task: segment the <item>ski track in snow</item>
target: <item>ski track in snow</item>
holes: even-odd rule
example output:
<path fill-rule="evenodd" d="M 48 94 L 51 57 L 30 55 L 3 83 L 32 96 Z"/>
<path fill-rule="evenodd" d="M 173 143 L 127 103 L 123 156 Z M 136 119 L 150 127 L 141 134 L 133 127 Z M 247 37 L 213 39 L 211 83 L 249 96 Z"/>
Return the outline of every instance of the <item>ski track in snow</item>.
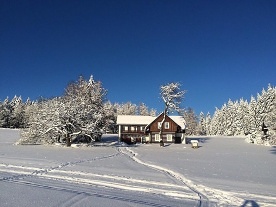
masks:
<path fill-rule="evenodd" d="M 117 153 L 104 156 L 70 162 L 61 163 L 61 164 L 47 169 L 41 168 L 21 166 L 2 163 L 0 163 L 0 171 L 6 173 L 10 173 L 14 175 L 0 178 L 0 181 L 8 182 L 23 183 L 30 185 L 39 186 L 40 184 L 24 180 L 24 178 L 33 177 L 55 180 L 62 180 L 71 183 L 97 186 L 107 188 L 155 194 L 166 196 L 176 199 L 181 199 L 198 201 L 197 206 L 201 207 L 210 206 L 240 206 L 244 201 L 241 197 L 254 198 L 258 197 L 261 202 L 261 206 L 273 206 L 273 203 L 276 203 L 276 199 L 268 196 L 254 195 L 250 195 L 243 193 L 231 192 L 227 192 L 202 185 L 196 184 L 182 175 L 172 170 L 156 165 L 145 162 L 137 158 L 138 153 L 136 153 L 128 147 L 117 147 Z M 77 171 L 62 170 L 64 168 L 73 165 L 107 159 L 115 157 L 120 155 L 124 155 L 131 159 L 135 162 L 160 172 L 164 173 L 174 179 L 183 183 L 183 185 L 175 184 L 153 181 L 128 178 L 120 176 L 99 174 Z M 95 195 L 92 193 L 82 192 L 79 193 L 68 201 L 70 203 L 64 203 L 63 206 L 67 206 L 67 204 L 76 204 L 87 196 Z M 100 196 L 104 198 L 109 196 L 101 194 Z M 53 186 L 47 186 L 50 188 L 57 188 Z M 124 199 L 117 197 L 121 200 Z"/>
<path fill-rule="evenodd" d="M 261 206 L 275 206 L 276 198 L 267 196 L 257 195 L 250 195 L 243 193 L 228 192 L 205 186 L 200 184 L 200 185 L 194 183 L 190 180 L 184 177 L 183 175 L 169 169 L 156 165 L 144 162 L 137 158 L 138 153 L 136 153 L 128 147 L 117 149 L 128 156 L 136 162 L 143 165 L 147 166 L 156 170 L 165 172 L 176 179 L 180 181 L 198 195 L 199 199 L 199 206 L 241 206 L 244 201 L 243 197 L 249 198 L 251 197 L 253 201 L 256 197 L 259 198 Z"/>
<path fill-rule="evenodd" d="M 14 181 L 21 180 L 25 178 L 33 176 L 37 176 L 42 178 L 62 180 L 72 183 L 82 184 L 87 185 L 92 185 L 104 187 L 115 188 L 123 190 L 140 192 L 147 193 L 157 194 L 172 197 L 178 199 L 186 199 L 197 200 L 197 197 L 190 193 L 188 189 L 180 185 L 159 182 L 153 181 L 149 181 L 110 175 L 104 175 L 84 172 L 76 171 L 67 171 L 59 169 L 59 168 L 48 170 L 30 167 L 26 167 L 11 165 L 0 164 L 0 171 L 9 173 L 20 174 L 15 176 L 1 178 L 0 180 L 5 181 Z M 184 195 L 183 191 L 187 191 Z"/>
<path fill-rule="evenodd" d="M 171 205 L 162 204 L 156 203 L 149 201 L 140 200 L 139 198 L 128 198 L 123 195 L 122 196 L 116 195 L 118 194 L 109 193 L 103 192 L 105 193 L 99 193 L 98 191 L 94 192 L 89 190 L 89 189 L 84 191 L 79 189 L 79 187 L 76 191 L 76 189 L 69 186 L 65 186 L 63 183 L 62 186 L 59 186 L 53 185 L 46 183 L 48 184 L 41 184 L 34 182 L 22 180 L 13 180 L 13 183 L 15 183 L 33 187 L 58 191 L 66 192 L 75 194 L 75 196 L 71 197 L 64 202 L 61 203 L 57 205 L 57 207 L 68 206 L 80 206 L 76 204 L 79 203 L 83 200 L 87 198 L 89 196 L 100 198 L 113 200 L 122 201 L 129 203 L 140 204 L 147 206 L 162 207 L 171 207 Z M 66 181 L 70 184 L 71 182 Z"/>
<path fill-rule="evenodd" d="M 109 155 L 100 157 L 99 157 L 88 159 L 80 160 L 72 162 L 69 162 L 63 163 L 57 166 L 46 169 L 40 168 L 29 167 L 19 166 L 7 164 L 0 164 L 0 167 L 13 168 L 17 169 L 21 169 L 28 170 L 27 172 L 23 171 L 22 170 L 21 173 L 22 174 L 6 177 L 0 178 L 0 181 L 8 180 L 21 179 L 25 177 L 28 177 L 36 175 L 40 175 L 48 173 L 54 170 L 60 169 L 66 167 L 66 166 L 75 165 L 86 162 L 91 162 L 96 160 L 100 160 L 114 157 L 119 155 L 121 153 L 117 153 Z M 5 172 L 17 173 L 20 172 L 20 171 L 16 170 L 9 170 Z M 29 170 L 34 170 L 30 174 Z M 4 170 L 0 168 L 0 172 Z"/>
<path fill-rule="evenodd" d="M 122 176 L 107 175 L 90 173 L 87 172 L 63 170 L 61 169 L 71 165 L 75 165 L 86 162 L 91 162 L 97 160 L 101 160 L 114 157 L 120 155 L 127 155 L 118 149 L 118 152 L 110 155 L 89 159 L 72 162 L 66 162 L 54 167 L 48 168 L 47 169 L 41 168 L 22 166 L 15 165 L 2 163 L 0 166 L 0 172 L 12 174 L 12 176 L 0 177 L 0 181 L 9 182 L 19 183 L 31 186 L 40 187 L 45 186 L 31 181 L 27 181 L 25 178 L 37 177 L 46 179 L 57 180 L 62 180 L 71 183 L 86 185 L 90 185 L 102 187 L 106 188 L 117 189 L 128 191 L 133 191 L 137 192 L 154 194 L 172 198 L 177 199 L 191 200 L 196 202 L 199 198 L 192 192 L 186 186 L 163 182 L 145 180 L 122 177 Z M 73 198 L 68 201 L 70 204 L 74 204 L 79 199 L 86 195 L 86 192 L 84 192 L 76 198 Z M 56 189 L 56 187 L 47 185 L 47 188 Z M 109 196 L 107 195 L 99 195 L 102 197 Z M 152 203 L 151 206 L 155 206 L 157 204 Z M 124 200 L 121 197 L 120 200 Z M 62 206 L 66 206 L 66 202 L 65 204 Z"/>

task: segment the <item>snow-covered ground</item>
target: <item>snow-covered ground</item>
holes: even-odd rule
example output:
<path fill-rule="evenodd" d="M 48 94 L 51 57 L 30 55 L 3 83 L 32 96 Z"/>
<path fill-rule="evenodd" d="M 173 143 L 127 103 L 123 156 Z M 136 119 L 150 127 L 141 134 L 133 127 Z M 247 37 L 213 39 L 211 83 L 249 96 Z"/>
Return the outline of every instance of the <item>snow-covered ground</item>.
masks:
<path fill-rule="evenodd" d="M 113 135 L 104 136 L 103 142 L 97 146 L 70 148 L 59 146 L 25 145 L 13 145 L 19 137 L 19 130 L 0 129 L 0 196 L 1 206 L 154 206 L 158 207 L 179 206 L 276 206 L 276 157 L 275 148 L 254 145 L 245 143 L 243 138 L 215 137 L 207 137 L 201 140 L 199 149 L 192 149 L 189 145 L 173 144 L 162 147 L 152 144 L 142 144 L 130 146 L 122 145 L 116 142 L 117 137 Z"/>

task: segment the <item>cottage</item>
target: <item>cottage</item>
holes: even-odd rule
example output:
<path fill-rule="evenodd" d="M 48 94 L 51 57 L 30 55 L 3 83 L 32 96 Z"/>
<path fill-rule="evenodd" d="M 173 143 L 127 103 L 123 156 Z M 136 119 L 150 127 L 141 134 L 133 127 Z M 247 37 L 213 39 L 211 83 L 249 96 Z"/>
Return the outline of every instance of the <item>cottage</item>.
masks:
<path fill-rule="evenodd" d="M 160 129 L 162 121 L 164 117 L 163 112 L 159 116 L 155 117 L 149 116 L 127 115 L 117 115 L 118 135 L 120 140 L 128 143 L 135 142 L 160 143 L 161 139 L 165 143 L 180 143 L 184 140 L 185 124 L 185 120 L 180 116 L 165 116 L 165 120 L 162 127 L 162 134 L 160 134 Z"/>
<path fill-rule="evenodd" d="M 132 142 L 133 139 L 135 142 L 146 142 L 150 140 L 145 140 L 145 127 L 155 119 L 155 117 L 149 116 L 128 115 L 127 115 L 119 115 L 117 116 L 118 134 L 120 141 L 131 142 Z"/>

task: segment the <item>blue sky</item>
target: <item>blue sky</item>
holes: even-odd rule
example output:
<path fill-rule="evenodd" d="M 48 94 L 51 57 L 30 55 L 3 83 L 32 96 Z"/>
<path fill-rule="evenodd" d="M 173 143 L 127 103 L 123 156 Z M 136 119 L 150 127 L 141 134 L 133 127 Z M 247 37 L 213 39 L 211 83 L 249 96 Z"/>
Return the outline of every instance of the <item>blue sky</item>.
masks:
<path fill-rule="evenodd" d="M 107 99 L 112 102 L 124 103 L 128 101 L 138 104 L 142 102 L 158 111 L 163 110 L 163 104 L 159 94 L 161 85 L 171 82 L 181 82 L 183 90 L 188 91 L 183 102 L 183 107 L 192 107 L 197 114 L 201 111 L 214 113 L 215 107 L 221 107 L 228 99 L 237 100 L 241 98 L 249 99 L 271 83 L 275 87 L 276 74 L 276 1 L 272 0 L 230 0 L 217 1 L 153 0 L 103 0 L 99 1 L 47 0 L 20 1 L 8 0 L 0 0 L 0 100 L 3 101 L 7 96 L 11 98 L 15 95 L 21 95 L 25 101 L 29 96 L 33 101 L 41 96 L 48 98 L 62 95 L 68 83 L 76 80 L 82 74 L 87 80 L 92 73 L 95 80 L 100 80 L 108 91 Z"/>

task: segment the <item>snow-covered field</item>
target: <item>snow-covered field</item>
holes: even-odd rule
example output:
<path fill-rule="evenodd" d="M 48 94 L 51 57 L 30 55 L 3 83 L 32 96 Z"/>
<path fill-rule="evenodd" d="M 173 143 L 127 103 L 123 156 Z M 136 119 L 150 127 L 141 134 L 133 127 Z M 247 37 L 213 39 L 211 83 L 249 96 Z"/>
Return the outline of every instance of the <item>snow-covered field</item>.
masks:
<path fill-rule="evenodd" d="M 0 129 L 0 198 L 1 206 L 113 206 L 153 206 L 157 207 L 182 206 L 276 206 L 276 148 L 260 146 L 245 143 L 244 138 L 214 137 L 203 138 L 198 149 L 192 149 L 190 145 L 173 144 L 162 147 L 152 144 L 142 144 L 131 146 L 121 145 L 115 142 L 117 138 L 113 135 L 104 136 L 103 143 L 98 146 L 70 148 L 59 146 L 23 145 L 13 145 L 19 138 L 19 130 Z"/>

